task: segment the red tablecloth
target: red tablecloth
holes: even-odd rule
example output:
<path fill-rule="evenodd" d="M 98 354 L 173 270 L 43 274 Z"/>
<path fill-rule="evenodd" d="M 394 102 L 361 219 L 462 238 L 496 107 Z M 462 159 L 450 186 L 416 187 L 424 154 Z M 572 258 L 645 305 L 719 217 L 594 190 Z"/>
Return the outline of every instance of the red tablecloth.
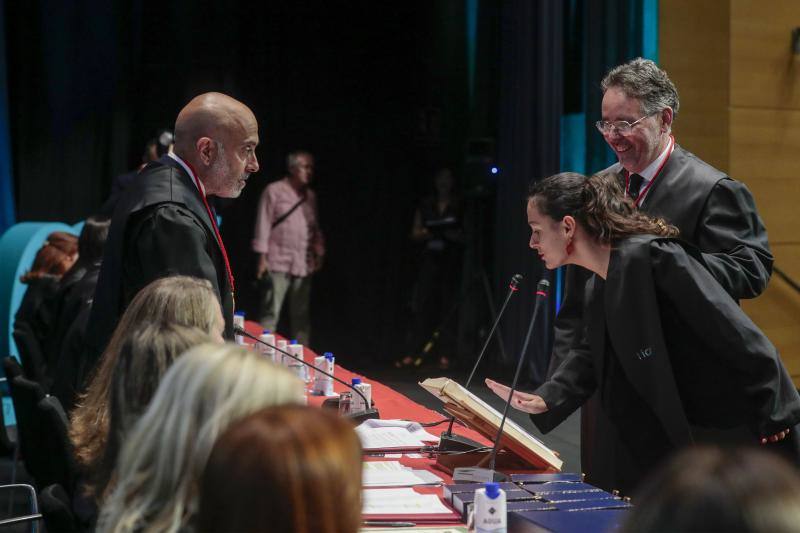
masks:
<path fill-rule="evenodd" d="M 381 419 L 402 419 L 425 423 L 438 421 L 444 419 L 444 415 L 429 409 L 388 387 L 363 375 L 355 373 L 336 364 L 334 375 L 348 383 L 354 377 L 361 377 L 363 382 L 372 384 L 372 397 L 375 407 L 379 410 Z M 453 483 L 450 475 L 436 468 L 435 459 L 427 457 L 417 458 L 411 458 L 404 454 L 401 458 L 391 458 L 408 467 L 430 470 L 443 479 L 445 484 Z M 487 445 L 492 445 L 489 441 L 477 432 L 457 424 L 453 427 L 455 433 Z M 425 494 L 436 494 L 442 497 L 442 486 L 424 486 L 413 488 L 417 492 Z M 253 335 L 259 335 L 263 329 L 258 323 L 246 322 L 246 330 Z M 313 364 L 317 354 L 308 347 L 304 347 L 304 357 L 306 361 Z M 326 397 L 308 395 L 308 404 L 321 406 Z M 429 432 L 436 435 L 440 434 L 447 426 L 443 424 L 429 428 Z M 337 393 L 351 390 L 338 382 L 334 382 L 334 391 Z M 390 460 L 382 457 L 368 456 L 364 459 L 368 461 L 385 460 Z M 426 527 L 425 523 L 420 523 L 418 527 Z M 275 338 L 282 338 L 278 334 Z M 246 339 L 249 344 L 253 343 Z"/>
<path fill-rule="evenodd" d="M 355 373 L 336 364 L 334 376 L 349 383 L 353 377 L 360 377 L 363 382 L 371 384 L 373 401 L 382 419 L 403 419 L 426 423 L 442 420 L 444 416 L 413 401 L 407 397 L 386 386 L 363 375 Z M 453 427 L 455 433 L 487 445 L 492 445 L 489 441 L 477 432 L 457 424 Z M 259 324 L 252 322 L 246 322 L 246 330 L 253 335 L 259 335 L 263 329 Z M 304 356 L 306 361 L 313 364 L 315 356 L 319 355 L 308 347 L 304 347 Z M 308 405 L 321 405 L 325 397 L 308 395 Z M 338 393 L 350 390 L 339 382 L 334 382 L 334 391 Z M 429 429 L 431 433 L 438 434 L 446 428 L 446 424 Z M 278 334 L 275 338 L 282 338 Z"/>

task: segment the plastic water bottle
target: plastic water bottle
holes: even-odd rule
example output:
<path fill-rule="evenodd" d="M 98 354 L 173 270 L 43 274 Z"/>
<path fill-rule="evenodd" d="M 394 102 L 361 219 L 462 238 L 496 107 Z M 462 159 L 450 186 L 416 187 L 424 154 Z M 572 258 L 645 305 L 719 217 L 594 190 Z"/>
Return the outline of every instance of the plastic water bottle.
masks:
<path fill-rule="evenodd" d="M 297 376 L 302 380 L 307 383 L 309 382 L 308 366 L 292 358 L 286 358 L 289 359 L 288 364 L 289 368 L 294 371 Z M 304 361 L 304 352 L 303 345 L 298 343 L 297 340 L 292 340 L 288 348 L 289 353 Z"/>
<path fill-rule="evenodd" d="M 245 328 L 245 311 L 238 311 L 234 313 L 233 322 L 235 327 Z M 235 344 L 239 345 L 243 345 L 245 344 L 243 335 L 235 334 Z"/>
<path fill-rule="evenodd" d="M 276 362 L 280 361 L 282 365 L 287 366 L 291 358 L 282 353 L 288 351 L 288 342 L 284 339 L 279 339 L 276 344 L 278 349 L 278 353 L 276 355 Z"/>
<path fill-rule="evenodd" d="M 333 396 L 333 379 L 315 370 L 312 391 L 312 395 L 327 396 Z M 315 357 L 315 367 L 320 368 L 332 375 L 334 374 L 334 357 L 332 353 L 327 352 L 322 356 Z"/>
<path fill-rule="evenodd" d="M 480 488 L 476 490 L 474 507 L 475 511 L 474 518 L 475 529 L 476 533 L 507 533 L 507 518 L 506 495 L 505 491 L 499 488 L 499 484 L 490 482 L 485 484 L 484 488 Z"/>
<path fill-rule="evenodd" d="M 260 340 L 266 344 L 258 344 L 258 349 L 261 354 L 273 363 L 276 362 L 276 354 L 275 349 L 271 346 L 275 346 L 275 338 L 273 334 L 268 330 L 263 330 Z"/>
<path fill-rule="evenodd" d="M 354 393 L 352 397 L 351 409 L 350 413 L 359 413 L 368 410 L 371 406 L 371 384 L 363 383 L 360 378 L 352 378 L 351 383 L 355 389 L 363 394 L 366 398 L 367 403 L 366 404 L 360 394 Z"/>

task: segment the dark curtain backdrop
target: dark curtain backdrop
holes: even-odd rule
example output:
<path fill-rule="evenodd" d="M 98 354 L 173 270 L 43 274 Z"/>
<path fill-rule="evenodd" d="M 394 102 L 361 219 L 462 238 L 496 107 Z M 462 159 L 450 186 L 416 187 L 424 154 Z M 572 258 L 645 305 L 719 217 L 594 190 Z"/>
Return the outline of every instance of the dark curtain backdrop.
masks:
<path fill-rule="evenodd" d="M 259 120 L 261 144 L 257 152 L 262 168 L 250 181 L 241 199 L 221 205 L 222 227 L 240 289 L 237 300 L 250 312 L 256 303 L 248 291 L 255 259 L 249 248 L 257 200 L 265 184 L 282 176 L 286 151 L 302 147 L 316 154 L 320 219 L 329 244 L 325 268 L 315 279 L 312 307 L 314 348 L 336 352 L 343 364 L 356 357 L 383 364 L 399 354 L 406 327 L 405 307 L 414 273 L 414 250 L 407 239 L 418 198 L 430 192 L 433 170 L 447 164 L 462 178 L 465 141 L 471 137 L 494 137 L 496 118 L 498 1 L 482 0 L 480 6 L 474 108 L 468 102 L 465 8 L 464 0 L 387 2 L 248 1 L 146 0 L 30 0 L 5 3 L 9 90 L 15 183 L 18 193 L 18 219 L 78 221 L 93 213 L 107 196 L 113 176 L 136 167 L 145 142 L 160 127 L 171 126 L 180 108 L 194 95 L 211 89 L 226 92 L 250 105 Z"/>
<path fill-rule="evenodd" d="M 510 358 L 516 363 L 533 310 L 535 286 L 542 277 L 552 278 L 528 245 L 530 231 L 527 224 L 525 195 L 529 182 L 559 172 L 560 154 L 560 122 L 563 105 L 562 0 L 543 0 L 535 2 L 513 0 L 503 3 L 502 32 L 502 77 L 498 134 L 498 158 L 500 170 L 497 192 L 497 215 L 495 257 L 497 278 L 506 280 L 516 273 L 524 274 L 526 280 L 503 322 L 503 333 Z M 552 301 L 551 297 L 551 311 L 540 318 L 528 354 L 529 368 L 525 379 L 533 383 L 540 383 L 546 370 L 551 344 Z"/>
<path fill-rule="evenodd" d="M 584 58 L 582 71 L 586 89 L 584 93 L 585 102 L 587 157 L 586 166 L 587 172 L 597 172 L 616 162 L 616 158 L 595 127 L 595 122 L 601 118 L 602 93 L 600 89 L 600 83 L 607 71 L 615 66 L 643 55 L 643 2 L 639 0 L 583 0 L 581 8 L 586 11 L 580 19 L 583 29 L 583 50 Z"/>

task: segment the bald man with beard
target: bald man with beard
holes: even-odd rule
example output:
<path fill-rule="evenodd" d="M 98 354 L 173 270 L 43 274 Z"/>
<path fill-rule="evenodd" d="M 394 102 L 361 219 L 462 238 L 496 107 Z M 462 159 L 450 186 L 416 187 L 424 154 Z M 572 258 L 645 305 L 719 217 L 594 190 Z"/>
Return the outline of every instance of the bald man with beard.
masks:
<path fill-rule="evenodd" d="M 250 174 L 259 170 L 255 149 L 259 142 L 257 121 L 251 110 L 241 102 L 221 93 L 206 93 L 193 98 L 180 112 L 176 120 L 174 152 L 146 166 L 125 193 L 115 208 L 87 331 L 90 354 L 96 357 L 104 350 L 120 317 L 136 293 L 153 280 L 172 275 L 187 275 L 208 280 L 219 297 L 223 312 L 226 338 L 233 338 L 234 282 L 226 252 L 217 227 L 215 216 L 206 197 L 236 198 L 240 195 Z"/>

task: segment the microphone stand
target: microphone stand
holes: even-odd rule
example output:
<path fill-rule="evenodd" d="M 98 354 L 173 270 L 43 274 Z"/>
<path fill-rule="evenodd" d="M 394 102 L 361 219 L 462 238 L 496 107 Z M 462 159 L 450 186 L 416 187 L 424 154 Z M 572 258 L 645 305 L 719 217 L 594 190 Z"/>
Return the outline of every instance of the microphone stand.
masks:
<path fill-rule="evenodd" d="M 359 412 L 346 415 L 355 422 L 359 423 L 369 419 L 380 419 L 379 411 L 372 406 L 364 394 L 349 383 L 339 378 L 293 354 L 278 347 L 264 341 L 248 332 L 243 328 L 239 326 L 234 326 L 234 330 L 235 334 L 241 335 L 275 350 L 280 353 L 289 357 L 344 385 L 356 393 L 363 399 L 366 410 Z"/>
<path fill-rule="evenodd" d="M 503 303 L 499 313 L 498 313 L 482 348 L 465 383 L 464 387 L 468 389 L 479 365 L 493 337 L 494 333 L 505 310 L 511 298 L 518 290 L 518 285 L 523 279 L 522 274 L 515 274 L 512 278 L 509 285 L 509 290 Z M 482 446 L 474 440 L 451 433 L 455 421 L 455 417 L 451 416 L 447 430 L 441 434 L 438 449 L 439 452 L 466 451 L 473 450 Z"/>
<path fill-rule="evenodd" d="M 504 481 L 508 480 L 508 476 L 495 470 L 496 459 L 501 438 L 513 395 L 517 385 L 534 326 L 540 309 L 547 298 L 550 284 L 548 280 L 543 279 L 538 283 L 536 294 L 537 296 L 533 314 L 526 334 L 514 377 L 505 404 L 503 413 L 488 462 L 488 468 L 474 467 L 463 467 L 455 468 L 453 474 L 453 483 Z"/>

